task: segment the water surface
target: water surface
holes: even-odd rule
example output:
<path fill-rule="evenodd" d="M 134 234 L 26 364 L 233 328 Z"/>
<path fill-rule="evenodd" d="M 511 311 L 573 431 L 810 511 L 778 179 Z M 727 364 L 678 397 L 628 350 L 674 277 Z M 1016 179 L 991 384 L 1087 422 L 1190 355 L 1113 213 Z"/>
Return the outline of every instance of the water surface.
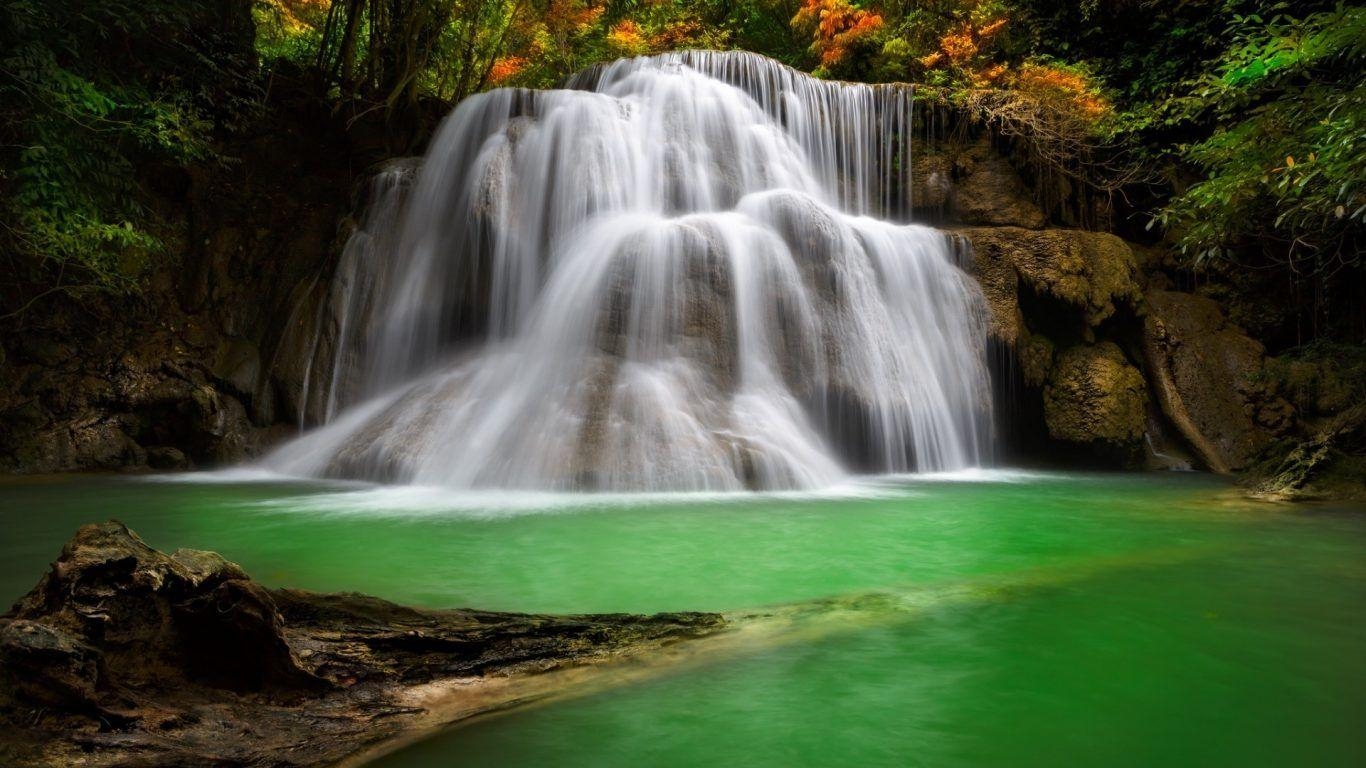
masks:
<path fill-rule="evenodd" d="M 1366 765 L 1366 520 L 1360 508 L 1274 505 L 1244 500 L 1218 480 L 1201 475 L 1057 475 L 999 472 L 858 484 L 821 494 L 626 496 L 510 495 L 202 476 L 172 482 L 110 477 L 11 480 L 0 485 L 0 598 L 9 601 L 29 589 L 79 523 L 118 517 L 157 548 L 196 547 L 220 551 L 269 585 L 359 591 L 426 606 L 565 612 L 747 609 L 829 598 L 877 595 L 855 623 L 689 666 L 646 682 L 482 720 L 384 759 L 384 766 L 985 765 Z"/>

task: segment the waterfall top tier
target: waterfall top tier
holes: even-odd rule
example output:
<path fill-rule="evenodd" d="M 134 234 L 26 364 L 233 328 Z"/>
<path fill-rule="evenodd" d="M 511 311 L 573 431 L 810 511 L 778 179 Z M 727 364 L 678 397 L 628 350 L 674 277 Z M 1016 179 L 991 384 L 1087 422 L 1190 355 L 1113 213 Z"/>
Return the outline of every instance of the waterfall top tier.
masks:
<path fill-rule="evenodd" d="M 824 189 L 834 193 L 842 210 L 904 221 L 910 220 L 910 124 L 913 87 L 906 84 L 864 84 L 821 80 L 755 53 L 690 50 L 616 61 L 587 69 L 569 79 L 567 87 L 607 93 L 644 70 L 689 70 L 740 89 L 803 149 L 808 166 Z"/>
<path fill-rule="evenodd" d="M 338 271 L 315 365 L 330 361 L 328 424 L 279 450 L 270 460 L 285 471 L 467 487 L 711 490 L 813 488 L 837 482 L 848 470 L 888 472 L 955 469 L 979 464 L 990 450 L 990 400 L 984 363 L 984 304 L 976 284 L 956 266 L 948 237 L 929 228 L 899 223 L 908 205 L 911 101 L 908 89 L 821 82 L 757 55 L 695 51 L 620 61 L 574 77 L 565 91 L 499 90 L 469 98 L 445 120 L 415 180 L 382 174 L 364 231 L 353 237 Z"/>

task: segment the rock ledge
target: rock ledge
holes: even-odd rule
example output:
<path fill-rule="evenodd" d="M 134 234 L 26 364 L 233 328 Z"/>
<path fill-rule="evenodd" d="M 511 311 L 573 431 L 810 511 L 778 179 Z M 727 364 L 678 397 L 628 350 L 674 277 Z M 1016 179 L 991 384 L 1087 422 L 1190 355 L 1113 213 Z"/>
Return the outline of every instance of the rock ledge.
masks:
<path fill-rule="evenodd" d="M 553 672 L 643 653 L 674 641 L 711 634 L 726 625 L 721 615 L 700 613 L 558 616 L 412 609 L 358 594 L 325 594 L 265 588 L 216 553 L 180 549 L 169 555 L 153 550 L 123 524 L 112 522 L 81 527 L 37 586 L 0 619 L 0 763 L 9 766 L 115 766 L 315 766 L 349 762 L 444 723 L 557 692 Z M 534 676 L 542 682 L 519 689 L 507 683 Z M 448 692 L 432 701 L 431 690 Z"/>

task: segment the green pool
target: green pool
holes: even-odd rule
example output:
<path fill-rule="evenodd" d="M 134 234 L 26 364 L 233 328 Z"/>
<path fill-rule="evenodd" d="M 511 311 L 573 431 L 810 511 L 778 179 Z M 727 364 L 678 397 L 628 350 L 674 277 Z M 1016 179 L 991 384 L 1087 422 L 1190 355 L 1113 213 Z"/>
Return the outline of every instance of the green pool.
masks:
<path fill-rule="evenodd" d="M 734 611 L 844 597 L 859 605 L 858 620 L 694 664 L 639 683 L 481 720 L 385 758 L 382 766 L 1007 766 L 1116 765 L 1366 766 L 1366 509 L 1349 506 L 1288 506 L 1251 502 L 1206 475 L 1041 474 L 997 472 L 947 478 L 874 481 L 815 495 L 623 497 L 461 494 L 433 489 L 292 483 L 242 476 L 200 476 L 173 481 L 104 477 L 6 480 L 0 487 L 0 598 L 10 601 L 29 589 L 77 525 L 111 517 L 124 520 L 155 547 L 216 549 L 268 584 L 367 592 L 416 605 L 558 612 L 698 610 Z"/>

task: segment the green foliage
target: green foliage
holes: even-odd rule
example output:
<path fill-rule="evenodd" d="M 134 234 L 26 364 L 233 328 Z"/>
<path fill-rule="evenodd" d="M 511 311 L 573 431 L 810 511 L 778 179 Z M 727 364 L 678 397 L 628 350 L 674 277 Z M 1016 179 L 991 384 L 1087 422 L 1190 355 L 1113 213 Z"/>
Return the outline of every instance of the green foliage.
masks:
<path fill-rule="evenodd" d="M 212 156 L 210 136 L 249 120 L 255 103 L 252 50 L 267 63 L 283 59 L 316 79 L 319 97 L 330 106 L 351 105 L 353 115 L 379 109 L 397 126 L 426 98 L 453 101 L 494 86 L 551 87 L 584 67 L 626 56 L 689 48 L 738 48 L 756 51 L 824 77 L 924 83 L 994 127 L 1036 171 L 1079 209 L 1099 210 L 1111 194 L 1135 194 L 1192 266 L 1242 264 L 1255 252 L 1260 264 L 1325 275 L 1359 262 L 1366 205 L 1366 84 L 1366 10 L 1329 0 L 1099 0 L 1061 4 L 1048 0 L 165 0 L 0 0 L 0 170 L 5 242 L 25 271 L 106 288 L 131 288 L 159 246 L 138 180 L 149 166 L 200 162 Z"/>
<path fill-rule="evenodd" d="M 0 32 L 0 182 L 5 190 L 3 209 L 15 280 L 44 279 L 66 285 L 122 290 L 132 289 L 160 244 L 149 229 L 138 181 L 139 167 L 156 162 L 185 163 L 209 156 L 208 133 L 215 119 L 231 116 L 248 98 L 223 84 L 239 79 L 226 40 L 202 34 L 206 19 L 223 20 L 227 15 L 216 3 L 167 0 L 0 0 L 0 15 L 9 20 Z"/>
<path fill-rule="evenodd" d="M 322 41 L 322 33 L 327 17 L 330 3 L 325 0 L 254 0 L 252 7 L 252 19 L 256 28 L 255 49 L 262 62 L 283 60 L 303 65 L 313 62 Z"/>
<path fill-rule="evenodd" d="M 1366 88 L 1360 74 L 1366 70 L 1366 8 L 1342 6 L 1298 20 L 1282 12 L 1266 18 L 1256 14 L 1234 17 L 1232 43 L 1212 68 L 1169 104 L 1180 120 L 1212 122 L 1216 127 L 1208 137 L 1180 148 L 1181 156 L 1203 171 L 1204 178 L 1173 199 L 1159 217 L 1183 252 L 1200 262 L 1233 255 L 1235 249 L 1251 241 L 1278 244 L 1281 257 L 1300 271 L 1330 270 L 1358 260 L 1366 206 Z"/>

